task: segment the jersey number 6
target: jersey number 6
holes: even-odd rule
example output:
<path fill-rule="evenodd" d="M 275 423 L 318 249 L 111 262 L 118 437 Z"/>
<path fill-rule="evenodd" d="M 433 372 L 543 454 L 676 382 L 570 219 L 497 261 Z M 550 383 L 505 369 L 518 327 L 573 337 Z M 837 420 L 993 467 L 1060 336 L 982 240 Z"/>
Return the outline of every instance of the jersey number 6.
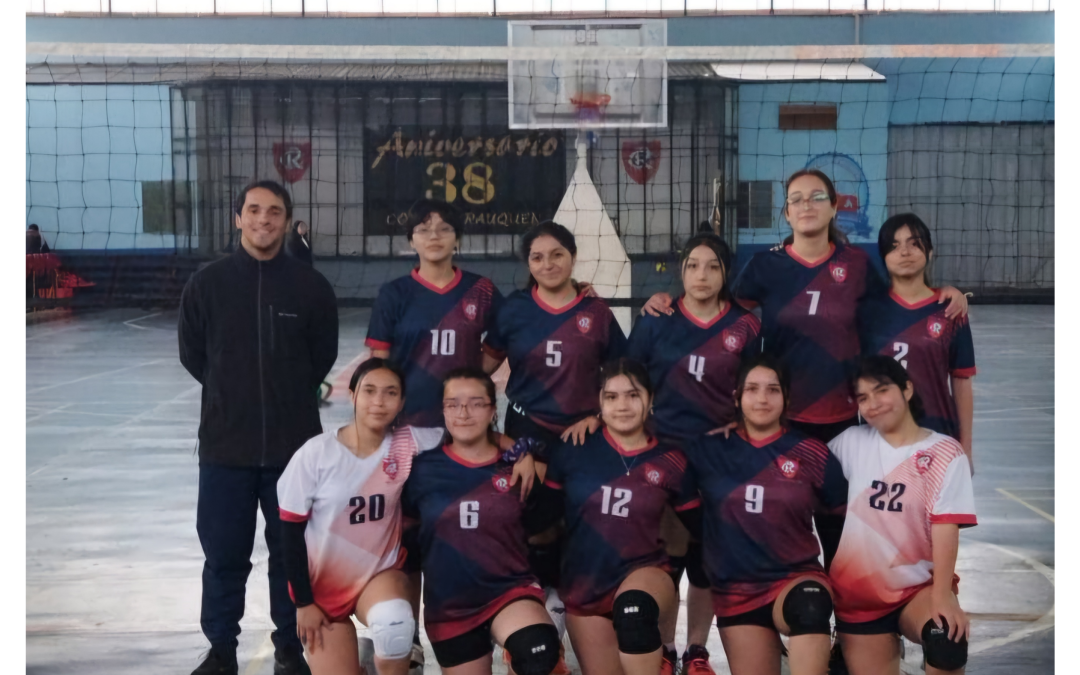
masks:
<path fill-rule="evenodd" d="M 478 501 L 462 501 L 459 506 L 460 527 L 463 529 L 477 529 L 479 524 L 479 507 L 480 505 Z"/>

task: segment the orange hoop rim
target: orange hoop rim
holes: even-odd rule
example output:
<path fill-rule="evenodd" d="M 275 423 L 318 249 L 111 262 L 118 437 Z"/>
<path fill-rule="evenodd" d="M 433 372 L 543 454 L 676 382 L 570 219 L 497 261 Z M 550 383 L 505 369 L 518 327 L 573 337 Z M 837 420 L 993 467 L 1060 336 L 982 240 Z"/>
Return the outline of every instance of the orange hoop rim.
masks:
<path fill-rule="evenodd" d="M 611 100 L 611 96 L 606 94 L 592 94 L 581 93 L 571 96 L 570 100 L 573 105 L 580 109 L 599 109 L 607 106 Z"/>

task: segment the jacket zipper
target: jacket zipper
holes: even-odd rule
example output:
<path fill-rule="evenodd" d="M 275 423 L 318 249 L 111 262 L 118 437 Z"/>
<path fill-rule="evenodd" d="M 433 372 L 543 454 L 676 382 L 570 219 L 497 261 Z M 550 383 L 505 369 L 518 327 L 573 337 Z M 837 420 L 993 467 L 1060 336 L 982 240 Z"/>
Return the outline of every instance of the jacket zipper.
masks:
<path fill-rule="evenodd" d="M 261 310 L 262 288 L 262 262 L 257 260 L 258 275 L 257 298 L 257 326 L 258 360 L 262 430 L 262 449 L 260 466 L 266 466 L 267 440 L 266 407 L 263 353 Z"/>

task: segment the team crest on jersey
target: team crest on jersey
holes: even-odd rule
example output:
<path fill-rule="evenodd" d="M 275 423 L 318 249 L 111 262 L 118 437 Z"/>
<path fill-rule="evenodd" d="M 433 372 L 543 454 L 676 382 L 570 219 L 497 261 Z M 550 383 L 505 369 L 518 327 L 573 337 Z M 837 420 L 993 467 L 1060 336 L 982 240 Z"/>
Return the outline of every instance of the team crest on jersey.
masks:
<path fill-rule="evenodd" d="M 744 344 L 744 337 L 741 335 L 725 329 L 722 334 L 722 341 L 725 348 L 728 352 L 738 353 L 742 348 Z"/>
<path fill-rule="evenodd" d="M 661 485 L 664 479 L 664 474 L 662 470 L 651 464 L 646 464 L 643 468 L 643 472 L 646 479 L 650 484 L 657 487 Z"/>
<path fill-rule="evenodd" d="M 469 320 L 475 320 L 478 312 L 477 305 L 474 303 L 468 303 L 464 308 L 464 312 L 466 316 Z"/>
<path fill-rule="evenodd" d="M 395 479 L 398 473 L 398 464 L 395 458 L 388 454 L 383 460 L 383 471 L 391 480 Z"/>
<path fill-rule="evenodd" d="M 505 474 L 497 474 L 492 476 L 492 484 L 497 491 L 501 493 L 505 493 L 509 491 L 511 487 L 510 480 L 510 476 Z"/>
<path fill-rule="evenodd" d="M 592 326 L 592 317 L 587 314 L 579 314 L 576 319 L 576 323 L 577 327 L 581 333 L 586 334 L 589 332 Z"/>
<path fill-rule="evenodd" d="M 915 457 L 915 464 L 917 469 L 920 474 L 925 474 L 930 468 L 932 463 L 933 457 L 930 453 L 924 452 L 918 452 Z"/>
<path fill-rule="evenodd" d="M 797 474 L 799 470 L 799 463 L 797 459 L 781 456 L 776 459 L 777 466 L 784 476 L 789 479 L 793 479 Z"/>
<path fill-rule="evenodd" d="M 835 282 L 842 283 L 846 281 L 847 277 L 847 270 L 845 265 L 841 263 L 830 263 L 829 267 L 831 275 Z"/>
<path fill-rule="evenodd" d="M 944 330 L 944 321 L 938 317 L 933 316 L 928 319 L 927 326 L 927 331 L 930 336 L 935 339 L 939 338 L 942 334 Z"/>

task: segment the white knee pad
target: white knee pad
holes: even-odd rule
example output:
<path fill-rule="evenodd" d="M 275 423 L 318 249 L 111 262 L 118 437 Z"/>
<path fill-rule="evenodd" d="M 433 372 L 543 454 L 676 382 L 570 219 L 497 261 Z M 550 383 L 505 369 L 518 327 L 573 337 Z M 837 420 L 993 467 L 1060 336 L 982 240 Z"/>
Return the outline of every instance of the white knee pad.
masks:
<path fill-rule="evenodd" d="M 394 599 L 375 604 L 368 610 L 366 622 L 371 631 L 375 655 L 383 659 L 398 659 L 410 656 L 415 626 L 411 605 L 405 599 Z"/>

